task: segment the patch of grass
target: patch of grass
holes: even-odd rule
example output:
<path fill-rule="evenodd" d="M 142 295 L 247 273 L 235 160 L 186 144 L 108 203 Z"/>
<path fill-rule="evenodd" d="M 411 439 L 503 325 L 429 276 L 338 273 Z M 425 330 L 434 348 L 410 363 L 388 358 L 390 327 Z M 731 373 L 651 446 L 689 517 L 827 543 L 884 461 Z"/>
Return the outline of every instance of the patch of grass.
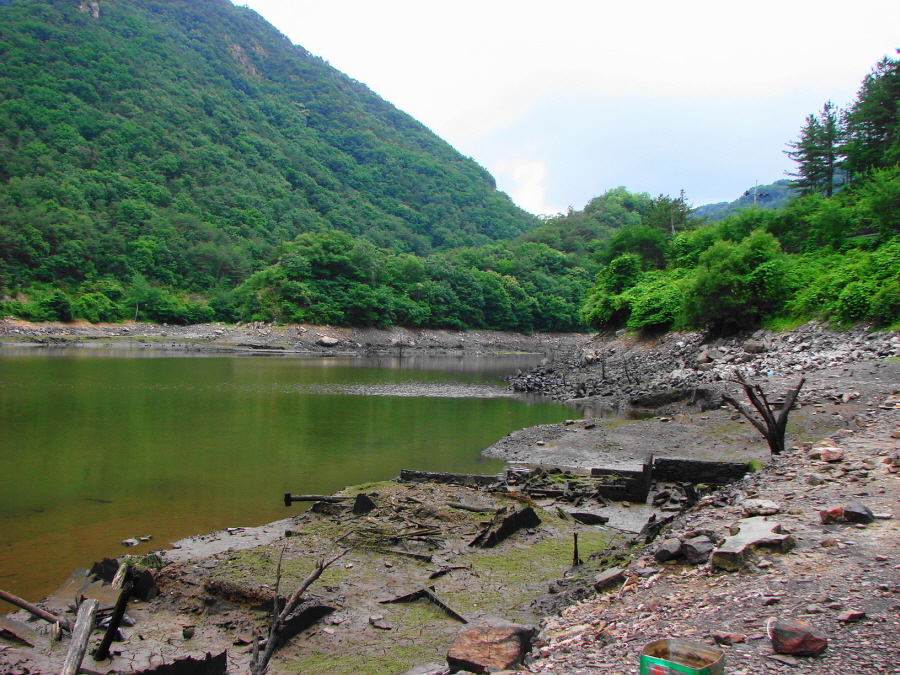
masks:
<path fill-rule="evenodd" d="M 806 324 L 809 320 L 808 318 L 786 317 L 775 317 L 762 322 L 761 328 L 777 332 L 784 331 L 790 331 L 795 329 L 802 325 Z"/>
<path fill-rule="evenodd" d="M 896 362 L 900 361 L 900 357 L 887 357 L 881 360 L 889 362 Z"/>
<path fill-rule="evenodd" d="M 765 464 L 759 460 L 752 459 L 754 460 L 750 460 L 746 463 L 750 472 L 756 472 L 762 470 Z"/>

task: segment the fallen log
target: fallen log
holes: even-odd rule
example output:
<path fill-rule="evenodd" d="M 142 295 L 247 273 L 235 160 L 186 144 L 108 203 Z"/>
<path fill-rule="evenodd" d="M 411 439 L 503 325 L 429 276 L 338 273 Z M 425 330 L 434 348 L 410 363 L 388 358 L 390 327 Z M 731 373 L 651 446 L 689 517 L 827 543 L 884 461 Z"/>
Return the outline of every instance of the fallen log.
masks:
<path fill-rule="evenodd" d="M 72 639 L 60 675 L 77 675 L 81 667 L 90 639 L 90 635 L 94 625 L 94 621 L 99 603 L 97 599 L 90 599 L 83 601 L 78 611 L 75 627 L 72 633 Z"/>
<path fill-rule="evenodd" d="M 432 562 L 432 555 L 414 553 L 392 549 L 377 549 L 377 552 L 385 554 L 390 554 L 402 556 L 429 563 Z"/>
<path fill-rule="evenodd" d="M 456 509 L 461 510 L 478 513 L 496 513 L 503 507 L 482 507 L 474 506 L 457 502 L 447 502 L 446 506 Z"/>
<path fill-rule="evenodd" d="M 66 620 L 58 617 L 6 591 L 0 590 L 0 599 L 5 601 L 27 611 L 33 615 L 46 621 L 52 624 L 57 623 L 65 630 L 71 631 L 71 624 Z"/>
<path fill-rule="evenodd" d="M 388 600 L 378 601 L 382 604 L 388 604 L 399 603 L 403 604 L 410 603 L 423 598 L 428 600 L 446 612 L 450 617 L 463 623 L 469 623 L 465 618 L 453 610 L 437 597 L 433 592 L 434 587 L 429 588 L 424 588 L 412 593 Z"/>
<path fill-rule="evenodd" d="M 284 503 L 287 508 L 294 502 L 316 502 L 339 503 L 356 498 L 354 497 L 315 495 L 292 495 L 289 493 L 284 493 Z"/>

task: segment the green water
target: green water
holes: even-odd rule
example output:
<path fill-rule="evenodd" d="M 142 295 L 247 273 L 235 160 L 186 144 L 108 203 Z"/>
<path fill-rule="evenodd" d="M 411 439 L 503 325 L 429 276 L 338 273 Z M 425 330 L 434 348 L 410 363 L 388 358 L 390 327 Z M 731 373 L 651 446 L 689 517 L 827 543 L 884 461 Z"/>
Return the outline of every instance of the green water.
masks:
<path fill-rule="evenodd" d="M 120 542 L 127 537 L 153 535 L 153 541 L 128 552 L 146 552 L 182 537 L 223 528 L 258 525 L 296 513 L 300 507 L 284 508 L 282 493 L 329 493 L 350 484 L 393 478 L 404 468 L 493 474 L 503 463 L 481 457 L 480 451 L 512 430 L 573 417 L 573 409 L 550 403 L 532 403 L 506 396 L 498 375 L 533 365 L 539 357 L 481 357 L 396 360 L 205 357 L 189 358 L 143 351 L 138 358 L 80 350 L 27 352 L 6 347 L 0 349 L 0 587 L 33 601 L 51 592 L 74 568 L 127 552 Z"/>

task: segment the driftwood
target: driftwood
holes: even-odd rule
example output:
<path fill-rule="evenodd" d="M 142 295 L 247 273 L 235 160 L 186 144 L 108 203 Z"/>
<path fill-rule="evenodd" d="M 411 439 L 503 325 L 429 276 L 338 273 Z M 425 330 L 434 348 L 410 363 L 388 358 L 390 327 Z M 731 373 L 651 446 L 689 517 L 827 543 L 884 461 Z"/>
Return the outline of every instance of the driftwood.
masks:
<path fill-rule="evenodd" d="M 27 611 L 33 615 L 52 624 L 59 624 L 64 630 L 71 631 L 71 624 L 66 620 L 56 616 L 6 591 L 0 590 L 0 599 L 5 601 Z"/>
<path fill-rule="evenodd" d="M 115 581 L 120 580 L 121 593 L 118 598 L 104 636 L 99 646 L 92 656 L 95 661 L 101 661 L 109 657 L 110 647 L 117 633 L 125 613 L 129 601 L 132 595 L 132 590 L 133 586 L 131 581 L 130 566 L 125 564 L 120 567 L 126 570 L 120 579 L 118 572 L 113 585 L 116 585 Z"/>
<path fill-rule="evenodd" d="M 417 560 L 428 563 L 432 563 L 432 555 L 415 553 L 393 549 L 376 549 L 379 553 L 396 555 L 404 557 L 408 557 Z"/>
<path fill-rule="evenodd" d="M 772 454 L 781 454 L 785 448 L 785 433 L 789 413 L 799 393 L 805 382 L 805 378 L 801 378 L 795 388 L 789 390 L 777 415 L 773 414 L 772 409 L 764 393 L 759 385 L 751 384 L 739 370 L 736 374 L 738 380 L 730 380 L 736 384 L 740 384 L 750 402 L 762 418 L 758 419 L 749 409 L 727 392 L 721 398 L 731 405 L 756 428 L 766 440 Z"/>
<path fill-rule="evenodd" d="M 434 587 L 420 589 L 412 593 L 392 599 L 380 601 L 380 604 L 399 603 L 410 603 L 423 598 L 428 600 L 446 612 L 450 617 L 463 623 L 469 623 L 465 618 L 453 610 L 437 597 L 434 592 Z"/>
<path fill-rule="evenodd" d="M 262 675 L 267 672 L 269 662 L 278 647 L 283 627 L 287 619 L 300 601 L 304 592 L 314 583 L 329 566 L 344 556 L 349 550 L 349 548 L 327 561 L 323 559 L 317 562 L 313 570 L 286 602 L 283 609 L 279 613 L 279 589 L 281 574 L 281 557 L 279 561 L 276 576 L 277 580 L 274 597 L 273 616 L 271 622 L 264 652 L 260 654 L 258 650 L 258 640 L 254 640 L 252 657 L 249 670 L 251 675 Z M 284 553 L 282 548 L 282 558 Z"/>
<path fill-rule="evenodd" d="M 474 506 L 457 502 L 447 502 L 446 506 L 456 509 L 477 513 L 497 513 L 500 509 L 497 507 L 482 507 Z"/>
<path fill-rule="evenodd" d="M 353 499 L 353 497 L 336 496 L 316 495 L 292 495 L 289 493 L 284 493 L 284 504 L 289 507 L 294 502 L 315 502 L 338 503 Z"/>
<path fill-rule="evenodd" d="M 471 566 L 467 565 L 455 565 L 453 566 L 445 567 L 438 570 L 430 574 L 428 578 L 431 580 L 439 578 L 447 574 L 452 571 L 464 569 L 465 570 L 472 570 Z"/>
<path fill-rule="evenodd" d="M 89 599 L 82 602 L 78 612 L 75 626 L 72 633 L 72 639 L 60 675 L 77 675 L 85 655 L 99 604 L 97 599 Z"/>

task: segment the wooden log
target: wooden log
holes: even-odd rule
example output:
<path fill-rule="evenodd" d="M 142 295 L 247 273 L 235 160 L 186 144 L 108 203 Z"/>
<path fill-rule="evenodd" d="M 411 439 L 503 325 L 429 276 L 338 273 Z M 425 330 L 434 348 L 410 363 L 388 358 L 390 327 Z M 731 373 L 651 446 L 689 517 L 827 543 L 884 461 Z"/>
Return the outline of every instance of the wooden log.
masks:
<path fill-rule="evenodd" d="M 60 675 L 77 675 L 79 671 L 87 649 L 99 602 L 95 599 L 84 600 L 79 609 L 75 626 L 72 633 L 72 639 Z"/>
<path fill-rule="evenodd" d="M 290 506 L 292 502 L 316 502 L 339 503 L 356 498 L 350 497 L 318 495 L 292 495 L 289 493 L 284 493 L 284 500 L 285 506 Z"/>
<path fill-rule="evenodd" d="M 111 644 L 115 638 L 131 597 L 132 591 L 132 584 L 130 578 L 130 574 L 126 571 L 123 581 L 122 589 L 118 598 L 112 615 L 103 638 L 99 646 L 92 656 L 95 661 L 101 661 L 108 658 Z"/>
<path fill-rule="evenodd" d="M 392 549 L 388 549 L 377 549 L 377 552 L 385 554 L 391 554 L 410 558 L 428 563 L 432 562 L 432 555 L 415 553 Z"/>
<path fill-rule="evenodd" d="M 68 631 L 72 630 L 69 622 L 54 615 L 6 591 L 0 590 L 0 599 L 5 601 L 27 611 L 33 615 L 46 621 L 52 624 L 58 623 L 60 627 Z"/>
<path fill-rule="evenodd" d="M 423 598 L 427 600 L 446 612 L 450 617 L 463 623 L 469 623 L 465 618 L 447 605 L 434 594 L 434 587 L 429 588 L 424 588 L 406 595 L 387 600 L 379 601 L 380 604 L 401 603 L 403 604 L 410 603 Z"/>
<path fill-rule="evenodd" d="M 484 507 L 474 506 L 457 502 L 447 502 L 446 506 L 455 509 L 478 513 L 497 513 L 501 507 Z"/>

